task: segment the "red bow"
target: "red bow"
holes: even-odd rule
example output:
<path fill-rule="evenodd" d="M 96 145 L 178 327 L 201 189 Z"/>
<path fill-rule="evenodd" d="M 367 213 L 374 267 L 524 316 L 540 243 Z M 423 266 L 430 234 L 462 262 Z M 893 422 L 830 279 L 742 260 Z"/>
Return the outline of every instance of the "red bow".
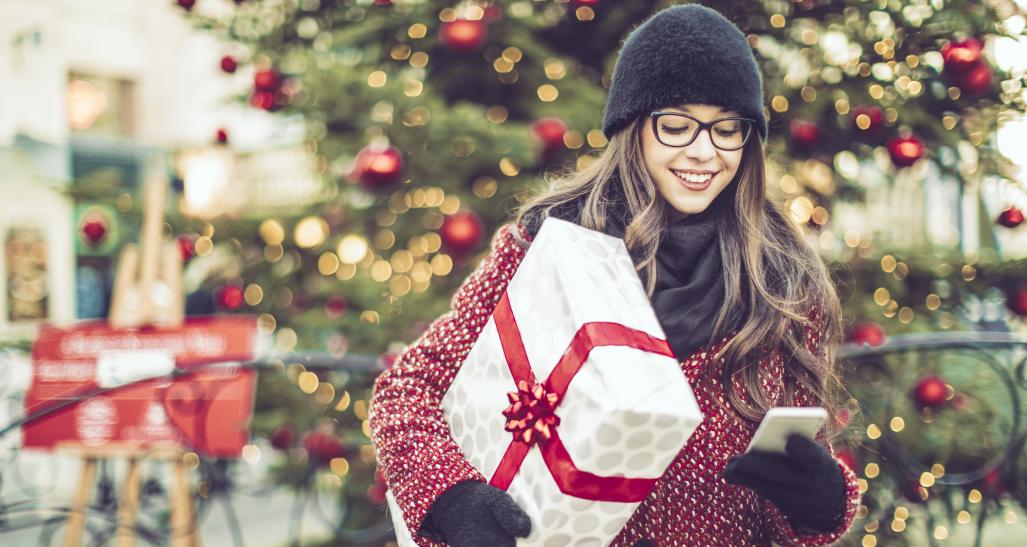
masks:
<path fill-rule="evenodd" d="M 521 380 L 516 383 L 519 390 L 507 393 L 511 405 L 502 412 L 507 419 L 505 430 L 513 433 L 514 439 L 530 445 L 540 440 L 547 441 L 552 437 L 555 428 L 560 422 L 560 418 L 555 415 L 555 406 L 559 398 L 555 393 L 548 393 L 543 386 L 536 383 L 533 387 L 525 381 Z"/>
<path fill-rule="evenodd" d="M 514 439 L 507 448 L 490 480 L 491 485 L 504 490 L 508 488 L 530 449 L 538 443 L 544 461 L 561 492 L 578 498 L 598 501 L 641 502 L 654 487 L 656 479 L 597 476 L 577 468 L 563 444 L 556 428 L 560 418 L 553 413 L 560 403 L 571 381 L 584 364 L 593 348 L 603 346 L 623 346 L 672 357 L 673 353 L 667 342 L 640 331 L 616 323 L 604 322 L 586 323 L 576 332 L 561 358 L 545 381 L 538 383 L 531 368 L 507 293 L 504 293 L 493 314 L 505 359 L 519 391 L 508 393 L 512 405 L 503 411 L 508 420 L 505 429 L 514 433 Z"/>

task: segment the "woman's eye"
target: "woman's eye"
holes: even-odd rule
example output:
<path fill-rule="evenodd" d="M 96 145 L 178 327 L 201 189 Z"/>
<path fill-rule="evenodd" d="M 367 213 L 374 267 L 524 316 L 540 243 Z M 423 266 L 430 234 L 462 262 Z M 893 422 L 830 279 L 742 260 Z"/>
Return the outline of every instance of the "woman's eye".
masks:
<path fill-rule="evenodd" d="M 727 137 L 732 136 L 738 133 L 738 131 L 736 130 L 718 130 L 718 134 L 722 136 Z"/>

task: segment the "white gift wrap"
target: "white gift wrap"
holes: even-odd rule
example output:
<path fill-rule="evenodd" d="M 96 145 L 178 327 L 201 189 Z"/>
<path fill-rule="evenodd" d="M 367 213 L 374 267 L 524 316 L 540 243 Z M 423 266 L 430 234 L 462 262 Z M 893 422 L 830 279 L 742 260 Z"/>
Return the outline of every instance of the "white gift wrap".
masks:
<path fill-rule="evenodd" d="M 562 420 L 556 428 L 576 468 L 596 475 L 655 479 L 661 476 L 703 418 L 688 383 L 675 358 L 628 347 L 595 347 L 569 385 L 555 412 Z M 557 219 L 546 220 L 506 290 L 535 380 L 544 383 L 581 326 L 591 322 L 614 322 L 661 339 L 665 338 L 622 240 Z M 517 390 L 492 316 L 484 328 L 441 403 L 453 437 L 469 462 L 487 478 L 492 477 L 514 436 L 505 430 L 508 392 Z M 614 539 L 640 502 L 593 501 L 561 493 L 536 444 L 528 452 L 507 491 L 532 520 L 532 534 L 517 544 L 526 546 L 605 546 Z M 392 511 L 398 534 L 403 523 L 393 503 Z"/>

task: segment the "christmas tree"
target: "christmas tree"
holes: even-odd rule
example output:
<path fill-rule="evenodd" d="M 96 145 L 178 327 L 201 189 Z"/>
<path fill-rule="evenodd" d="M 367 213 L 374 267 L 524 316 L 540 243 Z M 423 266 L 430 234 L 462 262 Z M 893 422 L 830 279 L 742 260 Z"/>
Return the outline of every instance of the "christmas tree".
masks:
<path fill-rule="evenodd" d="M 223 71 L 252 70 L 252 84 L 238 99 L 305 125 L 305 146 L 329 191 L 326 198 L 290 215 L 176 221 L 186 254 L 231 256 L 197 298 L 211 298 L 223 310 L 256 313 L 280 348 L 375 355 L 397 351 L 449 306 L 449 297 L 486 249 L 489 236 L 549 175 L 587 165 L 606 145 L 598 126 L 620 39 L 652 13 L 675 2 L 586 0 L 437 3 L 411 0 L 237 0 L 233 7 L 202 1 L 181 3 L 195 23 L 249 53 L 222 58 Z M 1016 168 L 997 151 L 994 134 L 1001 119 L 1024 111 L 1023 66 L 1012 66 L 1000 53 L 1025 30 L 1023 5 L 1009 1 L 763 1 L 757 2 L 703 2 L 727 15 L 746 33 L 763 66 L 769 125 L 768 182 L 771 192 L 835 269 L 855 342 L 879 343 L 890 333 L 960 329 L 982 321 L 966 303 L 989 298 L 998 302 L 997 323 L 1022 327 L 1027 310 L 1027 261 L 1010 261 L 1027 197 Z M 277 447 L 304 445 L 307 460 L 324 462 L 342 499 L 362 499 L 370 486 L 371 503 L 381 503 L 382 484 L 370 480 L 373 457 L 365 436 L 369 378 L 322 378 L 300 365 L 285 363 L 291 383 L 282 386 L 263 376 L 262 391 L 279 393 L 288 406 L 265 404 L 257 432 L 272 434 Z M 858 467 L 868 494 L 853 542 L 900 541 L 909 516 L 904 497 L 932 505 L 927 477 L 908 486 L 904 472 L 876 454 L 874 430 L 867 426 L 877 399 L 873 381 L 861 376 L 851 390 L 867 419 L 854 420 L 850 436 L 859 440 Z M 912 378 L 910 405 L 885 411 L 906 415 L 904 439 L 923 460 L 943 456 L 918 442 L 934 410 L 952 399 L 951 377 L 925 376 Z M 995 419 L 985 386 L 977 386 L 976 401 L 948 432 Z M 381 515 L 369 507 L 351 514 L 356 526 L 369 526 Z M 997 475 L 1024 500 L 1021 474 Z M 988 188 L 999 202 L 997 215 L 986 207 Z M 896 515 L 889 530 L 877 524 L 885 513 Z M 309 485 L 309 475 L 302 475 L 288 479 Z M 896 487 L 875 487 L 887 476 Z M 292 433 L 309 429 L 302 443 Z"/>

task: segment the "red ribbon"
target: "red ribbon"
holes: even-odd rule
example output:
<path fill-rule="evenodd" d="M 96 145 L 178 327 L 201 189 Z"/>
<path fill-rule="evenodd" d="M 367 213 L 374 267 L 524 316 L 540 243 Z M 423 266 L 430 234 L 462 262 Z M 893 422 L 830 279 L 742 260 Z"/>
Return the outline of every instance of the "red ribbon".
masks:
<path fill-rule="evenodd" d="M 562 400 L 570 383 L 586 361 L 592 348 L 606 346 L 623 346 L 672 357 L 673 353 L 668 343 L 643 332 L 613 322 L 593 322 L 584 324 L 575 334 L 561 358 L 541 387 L 540 396 L 545 396 L 548 408 L 555 410 Z M 558 422 L 546 424 L 547 438 L 538 443 L 542 457 L 554 480 L 562 493 L 583 499 L 626 503 L 642 501 L 654 487 L 656 479 L 600 476 L 578 469 L 563 444 L 555 427 Z M 504 293 L 493 315 L 507 363 L 516 385 L 529 391 L 538 385 L 528 360 L 521 336 L 507 293 Z M 507 448 L 489 484 L 506 491 L 519 470 L 522 463 L 537 439 L 531 436 L 524 440 L 523 428 L 514 427 L 514 439 Z"/>

